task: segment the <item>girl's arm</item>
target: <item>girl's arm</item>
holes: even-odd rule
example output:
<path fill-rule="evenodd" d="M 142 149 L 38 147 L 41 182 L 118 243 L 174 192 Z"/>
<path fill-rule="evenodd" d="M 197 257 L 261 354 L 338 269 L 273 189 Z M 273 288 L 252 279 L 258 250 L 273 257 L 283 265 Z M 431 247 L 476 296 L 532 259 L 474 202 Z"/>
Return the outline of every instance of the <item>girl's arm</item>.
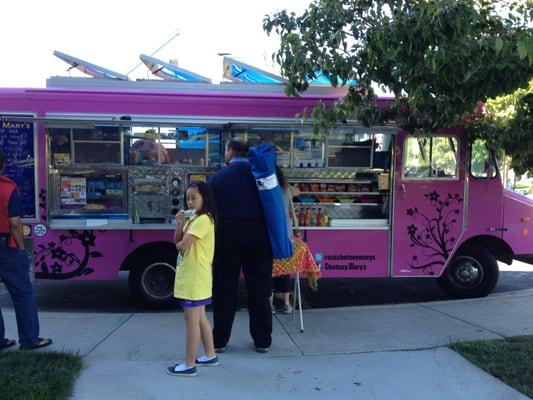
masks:
<path fill-rule="evenodd" d="M 174 234 L 174 243 L 177 245 L 182 240 L 183 236 L 183 230 L 185 223 L 185 217 L 184 210 L 180 210 L 175 216 L 177 224 L 176 227 Z"/>
<path fill-rule="evenodd" d="M 186 233 L 181 240 L 181 241 L 177 242 L 176 245 L 177 250 L 181 252 L 185 252 L 190 249 L 193 244 L 198 240 L 198 238 L 192 235 Z"/>
<path fill-rule="evenodd" d="M 176 245 L 177 248 L 177 244 L 182 240 L 183 236 L 183 227 L 177 226 L 175 231 L 174 234 L 174 242 Z"/>

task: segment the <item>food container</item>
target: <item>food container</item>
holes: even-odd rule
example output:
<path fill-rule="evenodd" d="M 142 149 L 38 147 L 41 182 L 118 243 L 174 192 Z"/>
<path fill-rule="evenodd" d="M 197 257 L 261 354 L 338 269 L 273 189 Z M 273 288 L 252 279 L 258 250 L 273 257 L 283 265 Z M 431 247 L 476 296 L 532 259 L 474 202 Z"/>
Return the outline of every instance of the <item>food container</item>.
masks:
<path fill-rule="evenodd" d="M 339 184 L 335 185 L 335 191 L 338 192 L 345 192 L 346 190 L 346 185 L 342 184 Z"/>
<path fill-rule="evenodd" d="M 347 187 L 347 192 L 351 192 L 351 193 L 359 191 L 358 190 L 358 188 L 356 184 L 348 184 Z"/>
<path fill-rule="evenodd" d="M 332 203 L 334 202 L 334 198 L 332 197 L 319 197 L 318 199 L 320 203 Z"/>
<path fill-rule="evenodd" d="M 310 187 L 310 191 L 313 192 L 319 192 L 320 190 L 320 184 L 316 183 L 314 183 L 309 185 Z"/>
<path fill-rule="evenodd" d="M 388 190 L 389 188 L 389 175 L 385 173 L 382 173 L 378 175 L 378 189 L 381 190 Z"/>

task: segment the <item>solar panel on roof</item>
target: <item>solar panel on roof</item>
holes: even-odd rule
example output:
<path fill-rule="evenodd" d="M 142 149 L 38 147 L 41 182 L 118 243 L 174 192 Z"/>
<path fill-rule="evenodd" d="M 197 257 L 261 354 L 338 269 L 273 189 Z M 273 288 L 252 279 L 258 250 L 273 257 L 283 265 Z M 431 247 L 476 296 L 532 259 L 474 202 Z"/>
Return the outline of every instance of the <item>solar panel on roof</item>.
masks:
<path fill-rule="evenodd" d="M 82 72 L 86 74 L 96 78 L 100 78 L 120 80 L 127 81 L 129 80 L 128 76 L 118 73 L 94 64 L 88 62 L 74 57 L 58 51 L 54 51 L 53 54 L 64 61 L 71 65 L 71 68 L 76 68 Z"/>
<path fill-rule="evenodd" d="M 235 82 L 256 83 L 285 83 L 284 79 L 276 75 L 252 66 L 239 61 L 233 58 L 228 57 L 224 57 L 223 62 L 223 66 L 224 70 L 223 77 Z"/>
<path fill-rule="evenodd" d="M 223 61 L 224 71 L 224 78 L 237 82 L 256 83 L 284 83 L 287 81 L 281 77 L 244 63 L 229 57 L 224 57 Z M 329 78 L 322 73 L 324 72 L 319 70 L 315 72 L 314 76 L 308 76 L 307 81 L 313 85 L 326 85 L 331 86 L 331 82 Z M 346 83 L 351 86 L 357 83 L 355 80 L 350 80 Z M 340 79 L 338 79 L 338 86 L 342 83 Z"/>
<path fill-rule="evenodd" d="M 324 75 L 323 71 L 319 70 L 314 72 L 314 76 L 308 76 L 307 81 L 309 84 L 318 85 L 331 85 L 331 81 L 330 78 Z M 352 80 L 348 80 L 347 85 L 352 86 L 356 85 L 358 81 Z M 342 84 L 342 81 L 339 77 L 337 80 L 337 84 L 340 85 Z"/>
<path fill-rule="evenodd" d="M 147 55 L 141 54 L 140 59 L 153 74 L 165 80 L 211 83 L 210 79 L 197 74 L 172 64 L 168 63 Z"/>

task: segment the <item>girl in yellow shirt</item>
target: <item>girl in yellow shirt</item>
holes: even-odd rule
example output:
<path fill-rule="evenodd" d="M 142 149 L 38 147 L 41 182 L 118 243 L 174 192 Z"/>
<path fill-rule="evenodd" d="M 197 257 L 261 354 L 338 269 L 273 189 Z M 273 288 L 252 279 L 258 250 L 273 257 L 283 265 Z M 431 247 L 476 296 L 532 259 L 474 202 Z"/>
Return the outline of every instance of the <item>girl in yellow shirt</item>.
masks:
<path fill-rule="evenodd" d="M 206 183 L 202 182 L 192 182 L 188 187 L 186 193 L 186 203 L 189 211 L 180 210 L 176 215 L 177 226 L 174 235 L 174 240 L 180 255 L 176 269 L 174 296 L 179 299 L 184 312 L 186 327 L 186 361 L 167 368 L 167 373 L 176 376 L 196 376 L 198 365 L 213 366 L 218 365 L 218 358 L 215 353 L 211 325 L 205 314 L 205 306 L 211 303 L 212 289 L 212 265 L 214 253 L 215 235 L 215 204 L 211 193 Z M 205 355 L 197 358 L 197 352 L 201 340 L 204 344 Z"/>

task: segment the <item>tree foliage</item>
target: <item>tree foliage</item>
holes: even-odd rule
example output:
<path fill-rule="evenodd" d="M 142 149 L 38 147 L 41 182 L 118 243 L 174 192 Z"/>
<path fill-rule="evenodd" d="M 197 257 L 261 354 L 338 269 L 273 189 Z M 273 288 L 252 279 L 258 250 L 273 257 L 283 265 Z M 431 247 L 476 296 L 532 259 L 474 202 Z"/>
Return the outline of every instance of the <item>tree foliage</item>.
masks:
<path fill-rule="evenodd" d="M 346 85 L 351 80 L 357 81 L 356 85 L 348 86 L 347 95 L 328 110 L 322 103 L 313 110 L 313 118 L 321 125 L 328 126 L 344 119 L 357 119 L 367 125 L 393 120 L 404 129 L 429 131 L 463 122 L 464 116 L 473 112 L 478 102 L 513 92 L 524 87 L 533 76 L 533 0 L 314 0 L 300 17 L 286 11 L 265 17 L 264 28 L 268 34 L 277 33 L 281 38 L 281 47 L 272 57 L 280 64 L 283 76 L 288 79 L 286 94 L 298 96 L 308 88 L 307 80 L 320 72 L 329 77 L 333 85 Z M 378 104 L 373 87 L 377 84 L 393 93 L 392 107 L 383 108 Z M 477 128 L 477 136 L 491 135 Z M 533 166 L 533 154 L 527 161 Z"/>
<path fill-rule="evenodd" d="M 519 89 L 512 93 L 487 100 L 485 104 L 479 106 L 476 111 L 465 119 L 467 131 L 472 139 L 477 138 L 485 138 L 491 147 L 504 150 L 506 154 L 511 155 L 510 166 L 519 174 L 533 170 L 533 79 L 527 88 Z"/>

